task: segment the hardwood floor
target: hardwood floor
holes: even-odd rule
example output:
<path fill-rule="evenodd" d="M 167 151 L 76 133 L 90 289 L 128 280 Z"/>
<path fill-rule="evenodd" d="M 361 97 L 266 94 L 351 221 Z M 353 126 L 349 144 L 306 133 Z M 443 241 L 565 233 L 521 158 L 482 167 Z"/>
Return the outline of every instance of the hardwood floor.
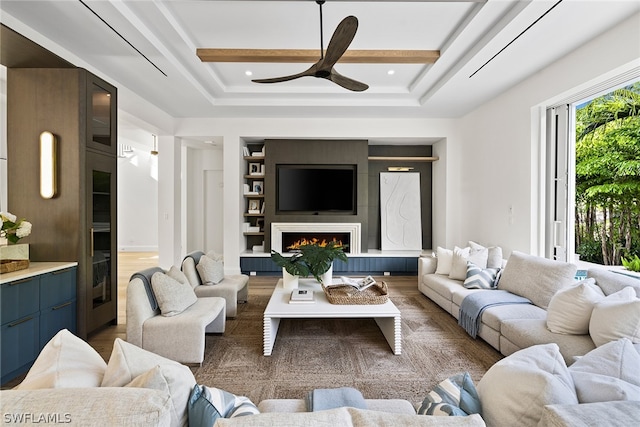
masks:
<path fill-rule="evenodd" d="M 154 252 L 118 252 L 118 324 L 106 327 L 90 335 L 88 339 L 89 344 L 107 361 L 110 357 L 115 337 L 126 339 L 126 289 L 130 276 L 138 271 L 158 265 L 158 254 Z M 249 295 L 270 295 L 279 277 L 273 276 L 251 276 L 249 282 Z M 390 286 L 390 295 L 393 296 L 394 290 L 402 287 L 405 291 L 413 289 L 417 294 L 417 276 L 412 276 L 377 277 L 377 280 L 385 280 L 388 284 L 392 282 L 393 286 Z"/>

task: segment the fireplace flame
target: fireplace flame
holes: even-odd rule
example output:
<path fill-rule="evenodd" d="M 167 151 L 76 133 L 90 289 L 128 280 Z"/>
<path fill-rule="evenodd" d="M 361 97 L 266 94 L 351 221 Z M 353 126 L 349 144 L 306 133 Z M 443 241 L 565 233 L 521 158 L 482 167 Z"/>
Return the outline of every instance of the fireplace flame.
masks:
<path fill-rule="evenodd" d="M 286 249 L 291 250 L 299 250 L 301 246 L 310 245 L 316 245 L 322 247 L 326 247 L 331 241 L 334 245 L 334 247 L 343 247 L 343 242 L 335 238 L 330 239 L 332 240 L 313 238 L 309 239 L 303 238 L 297 241 L 286 247 Z"/>

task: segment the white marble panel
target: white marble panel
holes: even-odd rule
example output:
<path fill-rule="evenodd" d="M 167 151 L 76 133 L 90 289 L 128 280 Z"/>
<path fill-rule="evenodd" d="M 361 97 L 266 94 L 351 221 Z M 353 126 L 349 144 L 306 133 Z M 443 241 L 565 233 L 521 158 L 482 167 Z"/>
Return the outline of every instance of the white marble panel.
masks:
<path fill-rule="evenodd" d="M 421 212 L 420 205 L 420 174 L 416 172 L 382 172 L 380 176 L 381 239 L 381 250 L 422 250 Z"/>

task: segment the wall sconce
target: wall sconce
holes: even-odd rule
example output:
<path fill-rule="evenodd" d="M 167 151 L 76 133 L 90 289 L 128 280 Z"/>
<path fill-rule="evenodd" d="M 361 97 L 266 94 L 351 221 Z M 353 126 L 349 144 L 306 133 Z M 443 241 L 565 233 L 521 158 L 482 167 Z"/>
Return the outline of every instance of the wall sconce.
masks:
<path fill-rule="evenodd" d="M 45 131 L 40 134 L 40 192 L 42 198 L 49 199 L 54 198 L 57 194 L 57 137 L 50 132 Z"/>

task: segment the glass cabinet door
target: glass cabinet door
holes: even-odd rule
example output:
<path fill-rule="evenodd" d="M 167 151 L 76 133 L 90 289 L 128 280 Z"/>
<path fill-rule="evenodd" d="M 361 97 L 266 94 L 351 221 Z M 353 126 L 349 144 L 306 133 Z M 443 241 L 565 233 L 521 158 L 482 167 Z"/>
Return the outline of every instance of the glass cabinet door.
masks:
<path fill-rule="evenodd" d="M 88 189 L 90 193 L 88 198 L 89 226 L 90 226 L 87 276 L 87 311 L 91 314 L 89 323 L 99 325 L 116 320 L 117 316 L 116 305 L 117 299 L 116 254 L 116 181 L 116 169 L 111 157 L 96 153 L 88 153 L 87 159 L 88 171 Z"/>
<path fill-rule="evenodd" d="M 88 77 L 87 84 L 87 146 L 91 148 L 110 153 L 115 154 L 117 150 L 116 134 L 117 96 L 117 91 L 114 87 L 97 77 L 87 73 Z"/>

